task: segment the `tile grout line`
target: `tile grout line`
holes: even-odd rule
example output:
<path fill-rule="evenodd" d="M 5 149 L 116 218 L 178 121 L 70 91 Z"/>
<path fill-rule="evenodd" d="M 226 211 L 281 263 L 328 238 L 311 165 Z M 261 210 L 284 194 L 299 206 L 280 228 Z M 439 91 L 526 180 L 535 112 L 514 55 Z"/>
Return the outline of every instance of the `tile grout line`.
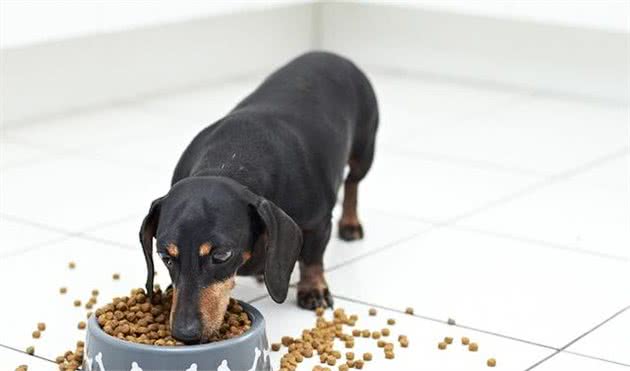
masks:
<path fill-rule="evenodd" d="M 56 364 L 57 364 L 55 361 L 39 355 L 35 354 L 31 355 L 21 350 L 0 343 L 0 347 L 13 351 L 20 353 L 27 357 L 33 357 L 38 359 Z"/>
<path fill-rule="evenodd" d="M 533 369 L 537 367 L 548 360 L 561 353 L 567 348 L 583 338 L 602 326 L 619 315 L 627 310 L 630 306 L 626 306 L 609 317 L 602 322 L 598 324 L 584 333 L 572 340 L 568 343 L 551 354 L 535 363 L 528 368 L 523 371 L 528 371 Z"/>
<path fill-rule="evenodd" d="M 605 362 L 616 364 L 621 366 L 630 367 L 630 364 L 628 364 L 599 357 L 589 355 L 581 353 L 564 350 L 563 353 L 574 355 L 579 357 L 592 359 L 600 361 Z"/>

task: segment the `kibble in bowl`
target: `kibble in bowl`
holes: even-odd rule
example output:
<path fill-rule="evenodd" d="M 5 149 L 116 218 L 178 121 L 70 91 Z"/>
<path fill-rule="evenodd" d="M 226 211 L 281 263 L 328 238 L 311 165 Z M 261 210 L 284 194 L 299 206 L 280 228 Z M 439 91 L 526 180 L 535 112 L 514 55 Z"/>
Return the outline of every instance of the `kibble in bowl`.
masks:
<path fill-rule="evenodd" d="M 233 301 L 231 306 L 237 306 L 243 310 L 239 316 L 247 317 L 249 324 L 245 330 L 228 323 L 211 343 L 196 345 L 184 345 L 170 336 L 168 325 L 169 309 L 166 305 L 169 299 L 157 289 L 153 298 L 140 299 L 144 303 L 129 301 L 124 297 L 98 309 L 88 320 L 85 354 L 82 360 L 85 369 L 97 371 L 132 369 L 155 370 L 195 370 L 220 369 L 270 371 L 270 361 L 267 355 L 269 346 L 265 330 L 265 322 L 261 313 L 252 306 L 243 302 Z M 141 290 L 135 290 L 134 294 L 141 298 L 145 293 Z M 228 313 L 229 319 L 235 319 L 232 314 Z M 91 367 L 85 364 L 91 362 Z"/>

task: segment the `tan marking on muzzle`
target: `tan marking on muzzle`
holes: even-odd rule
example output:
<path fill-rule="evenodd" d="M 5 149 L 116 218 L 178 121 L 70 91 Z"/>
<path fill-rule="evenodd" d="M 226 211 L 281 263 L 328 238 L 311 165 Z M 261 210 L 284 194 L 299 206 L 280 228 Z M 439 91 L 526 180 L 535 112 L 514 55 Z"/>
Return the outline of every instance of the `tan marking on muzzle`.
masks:
<path fill-rule="evenodd" d="M 242 257 L 244 262 L 248 261 L 251 257 L 251 252 L 247 251 L 245 251 L 244 253 L 243 251 Z"/>
<path fill-rule="evenodd" d="M 199 248 L 199 256 L 208 256 L 212 248 L 212 245 L 209 243 L 203 243 Z"/>
<path fill-rule="evenodd" d="M 177 305 L 177 289 L 173 288 L 172 291 L 172 304 L 169 319 L 169 325 L 172 326 L 173 322 L 173 316 L 175 312 Z"/>
<path fill-rule="evenodd" d="M 179 251 L 177 246 L 173 244 L 169 244 L 166 249 L 167 253 L 171 256 L 173 257 L 177 257 L 179 255 Z"/>
<path fill-rule="evenodd" d="M 214 283 L 205 288 L 201 289 L 199 302 L 202 321 L 204 338 L 208 338 L 219 329 L 223 321 L 224 317 L 229 301 L 231 291 L 235 285 L 235 280 L 233 276 L 225 280 L 215 283 Z"/>

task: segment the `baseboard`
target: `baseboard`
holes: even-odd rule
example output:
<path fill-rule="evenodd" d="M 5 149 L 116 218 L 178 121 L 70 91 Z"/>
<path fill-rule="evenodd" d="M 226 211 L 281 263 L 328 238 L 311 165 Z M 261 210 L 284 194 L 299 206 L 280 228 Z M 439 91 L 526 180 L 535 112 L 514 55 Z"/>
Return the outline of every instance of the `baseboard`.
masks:
<path fill-rule="evenodd" d="M 309 3 L 238 13 L 225 14 L 186 22 L 115 33 L 103 34 L 1 51 L 0 109 L 4 126 L 8 127 L 62 113 L 129 100 L 163 91 L 170 91 L 273 69 L 298 54 L 309 49 L 314 36 L 312 7 Z"/>
<path fill-rule="evenodd" d="M 343 53 L 366 67 L 440 76 L 452 79 L 483 82 L 498 86 L 509 86 L 558 94 L 599 99 L 626 104 L 630 98 L 630 34 L 578 28 L 558 25 L 458 14 L 392 5 L 331 2 L 321 8 L 320 44 L 323 48 Z"/>

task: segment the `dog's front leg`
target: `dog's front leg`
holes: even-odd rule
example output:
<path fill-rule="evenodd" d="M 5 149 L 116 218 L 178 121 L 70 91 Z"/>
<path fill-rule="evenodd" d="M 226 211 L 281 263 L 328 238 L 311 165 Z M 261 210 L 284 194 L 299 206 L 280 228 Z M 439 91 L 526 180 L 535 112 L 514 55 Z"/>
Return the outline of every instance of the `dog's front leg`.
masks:
<path fill-rule="evenodd" d="M 330 238 L 331 228 L 331 222 L 329 217 L 326 222 L 322 223 L 322 227 L 312 230 L 303 231 L 303 246 L 300 258 L 300 280 L 298 284 L 298 305 L 303 308 L 312 310 L 321 307 L 333 307 L 333 300 L 324 276 L 323 257 L 326 247 Z"/>

